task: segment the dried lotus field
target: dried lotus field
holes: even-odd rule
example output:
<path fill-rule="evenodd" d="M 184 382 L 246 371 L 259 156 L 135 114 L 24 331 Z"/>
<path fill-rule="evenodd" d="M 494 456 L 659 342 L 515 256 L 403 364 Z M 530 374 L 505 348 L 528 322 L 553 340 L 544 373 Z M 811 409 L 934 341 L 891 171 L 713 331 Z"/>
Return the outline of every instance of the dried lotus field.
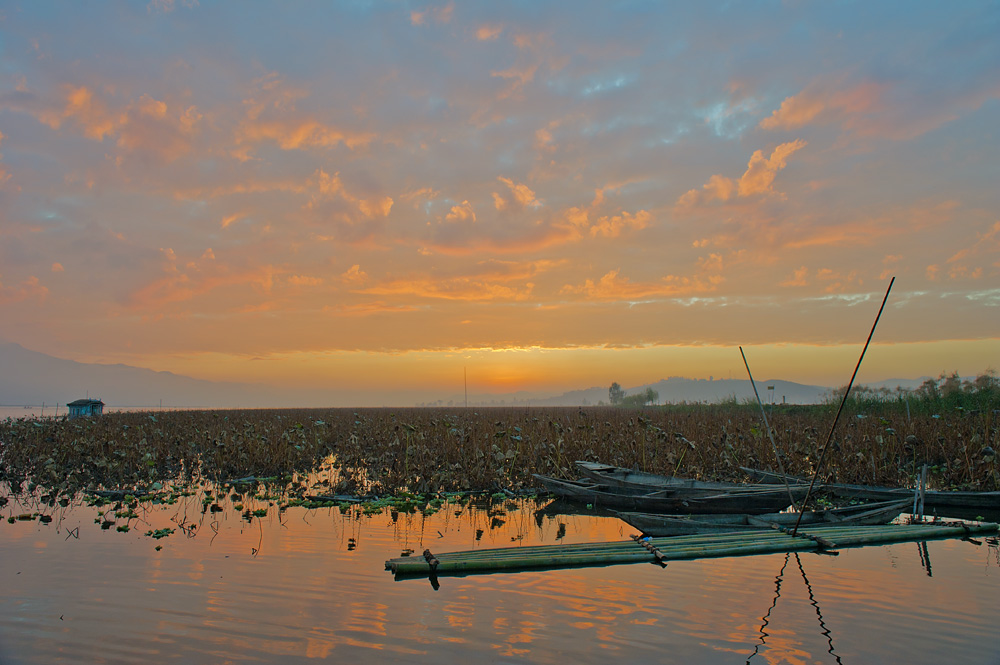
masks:
<path fill-rule="evenodd" d="M 573 477 L 573 460 L 594 460 L 656 472 L 712 479 L 741 479 L 739 467 L 776 468 L 773 452 L 758 408 L 735 404 L 652 407 L 639 410 L 609 407 L 569 408 L 325 409 L 133 412 L 111 413 L 95 419 L 10 419 L 0 422 L 0 477 L 8 494 L 43 493 L 50 502 L 94 489 L 145 489 L 157 482 L 178 480 L 222 482 L 248 477 L 272 479 L 291 488 L 309 482 L 314 491 L 343 495 L 390 495 L 402 492 L 531 491 L 534 473 Z M 1000 490 L 995 450 L 998 443 L 998 416 L 995 410 L 953 410 L 947 413 L 912 413 L 900 408 L 861 413 L 847 409 L 839 422 L 824 468 L 832 481 L 911 487 L 923 463 L 929 464 L 929 485 L 935 489 Z M 810 474 L 836 410 L 827 405 L 810 407 L 776 406 L 768 415 L 786 469 L 793 474 Z"/>

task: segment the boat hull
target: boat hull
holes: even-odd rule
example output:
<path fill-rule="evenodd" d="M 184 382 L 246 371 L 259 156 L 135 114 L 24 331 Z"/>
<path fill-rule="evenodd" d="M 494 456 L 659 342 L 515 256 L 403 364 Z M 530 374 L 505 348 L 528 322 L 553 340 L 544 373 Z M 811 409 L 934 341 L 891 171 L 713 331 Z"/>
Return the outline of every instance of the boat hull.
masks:
<path fill-rule="evenodd" d="M 785 489 L 767 492 L 737 490 L 721 493 L 677 494 L 671 490 L 645 491 L 640 489 L 615 487 L 563 480 L 535 474 L 534 478 L 550 493 L 563 498 L 599 507 L 638 512 L 695 514 L 710 513 L 744 513 L 755 514 L 777 512 L 790 506 L 791 502 L 788 493 Z"/>
<path fill-rule="evenodd" d="M 955 508 L 1000 510 L 1000 492 L 993 491 L 985 492 L 931 490 L 925 490 L 923 504 L 925 508 Z M 835 497 L 879 501 L 901 500 L 907 498 L 912 502 L 916 489 L 892 488 L 849 484 L 823 483 L 824 490 Z M 742 468 L 748 475 L 769 482 L 781 482 L 781 474 L 747 468 Z M 800 481 L 805 480 L 792 476 L 788 476 L 789 480 L 796 479 Z"/>
<path fill-rule="evenodd" d="M 789 512 L 754 515 L 745 514 L 687 515 L 672 515 L 629 512 L 618 512 L 618 517 L 646 535 L 655 537 L 733 531 L 760 531 L 770 529 L 775 526 L 790 527 L 795 525 L 799 518 L 798 512 Z M 906 510 L 909 501 L 894 501 L 814 511 L 807 511 L 802 514 L 801 526 L 822 525 L 878 525 L 890 523 Z"/>

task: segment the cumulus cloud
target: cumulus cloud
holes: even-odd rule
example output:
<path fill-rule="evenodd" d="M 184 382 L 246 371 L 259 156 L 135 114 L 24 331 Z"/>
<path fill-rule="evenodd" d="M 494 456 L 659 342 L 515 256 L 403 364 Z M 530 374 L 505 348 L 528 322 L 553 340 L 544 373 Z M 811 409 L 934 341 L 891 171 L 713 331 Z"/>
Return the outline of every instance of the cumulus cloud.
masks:
<path fill-rule="evenodd" d="M 466 199 L 460 204 L 453 206 L 445 218 L 449 222 L 476 222 L 476 216 L 472 206 Z"/>
<path fill-rule="evenodd" d="M 507 185 L 509 191 L 507 197 L 497 192 L 493 192 L 493 196 L 495 208 L 499 211 L 505 210 L 512 207 L 518 209 L 522 209 L 526 207 L 538 207 L 542 205 L 537 199 L 535 192 L 526 185 L 522 183 L 516 183 L 512 180 L 501 175 L 498 180 Z"/>
<path fill-rule="evenodd" d="M 620 236 L 626 230 L 641 230 L 650 226 L 651 216 L 646 210 L 641 210 L 634 214 L 624 211 L 621 215 L 601 217 L 589 230 L 591 236 L 595 237 L 599 235 L 612 238 Z"/>
<path fill-rule="evenodd" d="M 108 94 L 103 94 L 87 86 L 66 85 L 61 89 L 60 98 L 56 103 L 33 101 L 29 109 L 39 121 L 55 130 L 68 126 L 78 129 L 85 137 L 99 142 L 115 137 L 117 146 L 129 153 L 137 153 L 169 162 L 190 151 L 202 117 L 196 106 L 166 103 L 145 93 L 136 99 L 121 101 Z"/>
<path fill-rule="evenodd" d="M 351 285 L 362 285 L 368 281 L 368 277 L 367 273 L 360 269 L 359 263 L 351 266 L 348 270 L 341 274 L 340 278 L 343 283 Z"/>
<path fill-rule="evenodd" d="M 711 176 L 701 190 L 691 189 L 679 198 L 677 204 L 681 207 L 691 207 L 716 201 L 727 202 L 742 198 L 758 196 L 781 195 L 773 189 L 773 184 L 778 171 L 784 169 L 790 156 L 807 145 L 806 141 L 799 139 L 791 142 L 783 143 L 776 146 L 769 157 L 765 157 L 763 151 L 757 150 L 752 154 L 745 173 L 737 180 L 718 174 Z"/>

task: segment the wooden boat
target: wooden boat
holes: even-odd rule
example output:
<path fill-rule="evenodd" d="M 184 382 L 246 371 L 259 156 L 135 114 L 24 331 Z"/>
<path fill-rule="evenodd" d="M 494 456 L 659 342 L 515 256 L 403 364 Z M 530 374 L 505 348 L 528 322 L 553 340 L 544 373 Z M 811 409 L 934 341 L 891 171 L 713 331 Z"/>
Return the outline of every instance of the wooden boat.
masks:
<path fill-rule="evenodd" d="M 577 461 L 573 464 L 583 476 L 598 484 L 621 487 L 646 488 L 650 491 L 664 489 L 709 491 L 716 493 L 734 490 L 762 490 L 767 491 L 784 490 L 785 485 L 780 479 L 775 483 L 744 484 L 725 482 L 702 481 L 684 477 L 668 476 L 604 464 L 597 462 Z M 800 485 L 802 482 L 793 482 L 789 485 Z"/>
<path fill-rule="evenodd" d="M 586 482 L 563 480 L 537 474 L 533 477 L 549 492 L 559 497 L 600 507 L 641 512 L 664 513 L 740 513 L 759 514 L 779 511 L 790 506 L 789 492 L 784 488 L 772 491 L 742 490 L 713 493 L 702 490 L 696 493 L 677 493 L 670 489 L 651 491 L 645 488 L 615 487 Z M 793 496 L 797 492 L 796 500 L 801 499 L 807 490 L 803 488 L 793 488 Z"/>
<path fill-rule="evenodd" d="M 1000 491 L 979 492 L 969 491 L 926 490 L 924 494 L 924 508 L 960 508 L 1000 510 Z M 835 497 L 881 501 L 909 499 L 912 505 L 915 489 L 881 487 L 851 484 L 823 483 L 823 489 Z M 781 482 L 782 474 L 742 467 L 740 468 L 753 478 L 766 482 Z M 794 479 L 806 482 L 809 480 L 793 476 L 787 476 L 790 482 Z"/>
<path fill-rule="evenodd" d="M 793 527 L 799 519 L 799 512 L 785 512 L 755 515 L 745 514 L 667 515 L 630 512 L 617 512 L 617 516 L 646 535 L 655 537 L 733 531 L 757 531 L 769 529 L 775 524 L 786 527 Z M 913 502 L 908 500 L 893 501 L 819 510 L 811 510 L 803 512 L 800 526 L 827 525 L 880 525 L 889 523 L 905 511 Z"/>

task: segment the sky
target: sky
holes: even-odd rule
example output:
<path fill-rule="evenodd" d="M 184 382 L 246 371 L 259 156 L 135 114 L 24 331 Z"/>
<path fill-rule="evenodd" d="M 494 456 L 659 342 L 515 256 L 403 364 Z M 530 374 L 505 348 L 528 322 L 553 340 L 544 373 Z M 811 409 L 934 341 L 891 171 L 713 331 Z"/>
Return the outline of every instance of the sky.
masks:
<path fill-rule="evenodd" d="M 0 8 L 0 340 L 80 362 L 122 363 L 201 378 L 295 387 L 351 387 L 360 403 L 407 391 L 429 400 L 469 388 L 481 394 L 643 384 L 671 376 L 744 378 L 741 344 L 756 376 L 834 386 L 846 384 L 892 277 L 896 280 L 858 379 L 873 381 L 957 372 L 966 377 L 1000 365 L 1000 9 L 995 2 L 705 2 L 377 2 L 289 3 L 156 1 L 92 3 L 5 2 Z"/>

